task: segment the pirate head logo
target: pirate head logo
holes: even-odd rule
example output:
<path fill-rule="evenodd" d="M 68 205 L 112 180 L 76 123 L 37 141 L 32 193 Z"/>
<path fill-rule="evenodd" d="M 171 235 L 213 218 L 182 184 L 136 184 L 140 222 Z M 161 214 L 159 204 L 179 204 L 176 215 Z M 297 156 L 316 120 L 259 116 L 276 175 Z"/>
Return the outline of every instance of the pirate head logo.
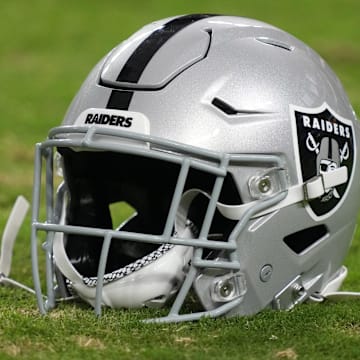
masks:
<path fill-rule="evenodd" d="M 332 171 L 342 166 L 346 166 L 348 171 L 348 181 L 338 186 L 328 189 L 326 193 L 317 199 L 310 200 L 308 210 L 316 217 L 322 217 L 327 215 L 339 204 L 345 193 L 352 174 L 354 158 L 354 132 L 352 122 L 337 115 L 325 104 L 319 109 L 292 108 L 293 115 L 296 125 L 296 130 L 300 165 L 298 169 L 304 183 L 315 176 Z"/>

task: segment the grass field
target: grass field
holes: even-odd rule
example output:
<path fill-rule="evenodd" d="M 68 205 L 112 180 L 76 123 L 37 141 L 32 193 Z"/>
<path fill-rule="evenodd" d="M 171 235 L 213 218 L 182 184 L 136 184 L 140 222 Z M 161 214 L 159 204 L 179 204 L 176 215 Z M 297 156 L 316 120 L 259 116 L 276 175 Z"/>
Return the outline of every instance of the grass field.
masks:
<path fill-rule="evenodd" d="M 3 226 L 18 193 L 31 199 L 33 149 L 35 143 L 44 139 L 49 129 L 59 124 L 73 96 L 91 68 L 109 50 L 141 26 L 156 19 L 178 14 L 197 12 L 231 14 L 257 18 L 274 24 L 292 33 L 317 50 L 335 70 L 342 81 L 358 114 L 360 109 L 360 4 L 358 0 L 277 1 L 257 0 L 247 1 L 231 0 L 227 1 L 199 0 L 188 2 L 177 0 L 169 1 L 157 0 L 119 1 L 1 0 L 0 5 L 0 111 L 0 230 Z M 12 359 L 18 357 L 26 359 L 135 359 L 319 359 L 360 359 L 360 301 L 350 301 L 317 305 L 303 305 L 289 312 L 266 311 L 253 317 L 211 320 L 207 319 L 194 323 L 163 325 L 142 324 L 139 320 L 152 314 L 150 310 L 130 311 L 106 310 L 100 319 L 96 319 L 89 307 L 79 304 L 64 304 L 47 316 L 39 316 L 34 298 L 23 291 L 0 287 L 0 359 Z M 12 273 L 15 278 L 31 286 L 31 279 L 28 218 L 16 245 Z M 346 262 L 350 272 L 344 288 L 360 291 L 360 232 L 358 231 Z"/>

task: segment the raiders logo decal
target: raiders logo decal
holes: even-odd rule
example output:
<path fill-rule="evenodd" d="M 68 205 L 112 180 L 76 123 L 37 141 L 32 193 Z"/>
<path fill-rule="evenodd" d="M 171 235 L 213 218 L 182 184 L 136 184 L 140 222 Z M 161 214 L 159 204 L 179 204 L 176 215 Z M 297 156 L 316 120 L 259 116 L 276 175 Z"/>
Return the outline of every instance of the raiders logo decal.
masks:
<path fill-rule="evenodd" d="M 294 150 L 298 157 L 298 171 L 300 180 L 304 182 L 323 173 L 329 172 L 342 166 L 346 166 L 348 171 L 348 181 L 345 183 L 330 189 L 321 197 L 309 201 L 307 208 L 311 216 L 315 218 L 323 218 L 329 216 L 334 209 L 339 205 L 347 189 L 352 177 L 353 167 L 355 152 L 354 129 L 351 121 L 338 116 L 326 103 L 319 108 L 314 109 L 308 108 L 291 107 L 291 113 L 295 126 L 295 130 L 297 141 L 297 149 Z"/>
<path fill-rule="evenodd" d="M 88 108 L 81 113 L 76 120 L 74 124 L 80 126 L 97 126 L 115 129 L 125 130 L 139 133 L 144 134 L 150 134 L 150 124 L 149 120 L 143 113 L 130 111 L 119 110 L 115 109 L 93 108 Z"/>

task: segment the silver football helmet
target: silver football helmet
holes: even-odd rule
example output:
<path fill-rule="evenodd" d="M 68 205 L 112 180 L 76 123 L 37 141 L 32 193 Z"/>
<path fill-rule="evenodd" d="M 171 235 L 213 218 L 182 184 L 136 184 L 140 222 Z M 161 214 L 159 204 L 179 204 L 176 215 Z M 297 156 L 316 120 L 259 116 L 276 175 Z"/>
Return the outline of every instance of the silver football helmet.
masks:
<path fill-rule="evenodd" d="M 69 108 L 61 126 L 51 130 L 47 140 L 36 146 L 32 227 L 32 251 L 34 283 L 40 311 L 45 312 L 55 306 L 57 298 L 77 296 L 94 306 L 97 315 L 103 305 L 125 308 L 161 306 L 168 302 L 172 304 L 168 315 L 158 321 L 194 320 L 206 315 L 210 317 L 254 314 L 266 308 L 288 309 L 306 300 L 318 301 L 338 290 L 348 271 L 342 264 L 352 239 L 360 202 L 360 165 L 357 153 L 360 136 L 360 128 L 352 108 L 339 80 L 322 58 L 302 42 L 278 28 L 255 20 L 237 17 L 206 15 L 186 15 L 159 21 L 146 26 L 115 48 L 96 65 L 87 78 Z M 38 254 L 39 241 L 45 241 L 47 300 L 43 300 Z M 181 311 L 190 291 L 196 296 L 204 311 L 185 314 Z M 122 204 L 118 212 L 112 210 L 118 203 Z M 39 212 L 45 204 L 46 216 Z M 47 191 L 42 192 L 42 177 Z M 60 183 L 56 173 L 63 177 Z"/>

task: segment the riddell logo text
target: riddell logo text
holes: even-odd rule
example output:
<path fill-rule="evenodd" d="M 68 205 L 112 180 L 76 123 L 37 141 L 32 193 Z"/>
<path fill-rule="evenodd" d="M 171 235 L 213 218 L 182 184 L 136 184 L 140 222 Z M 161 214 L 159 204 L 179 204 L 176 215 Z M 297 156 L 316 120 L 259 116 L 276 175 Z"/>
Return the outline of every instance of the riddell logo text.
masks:
<path fill-rule="evenodd" d="M 133 119 L 132 117 L 128 117 L 116 115 L 112 115 L 99 113 L 94 113 L 96 114 L 88 113 L 85 122 L 85 124 L 97 124 L 114 126 L 119 127 L 123 127 L 127 128 L 131 127 Z"/>

